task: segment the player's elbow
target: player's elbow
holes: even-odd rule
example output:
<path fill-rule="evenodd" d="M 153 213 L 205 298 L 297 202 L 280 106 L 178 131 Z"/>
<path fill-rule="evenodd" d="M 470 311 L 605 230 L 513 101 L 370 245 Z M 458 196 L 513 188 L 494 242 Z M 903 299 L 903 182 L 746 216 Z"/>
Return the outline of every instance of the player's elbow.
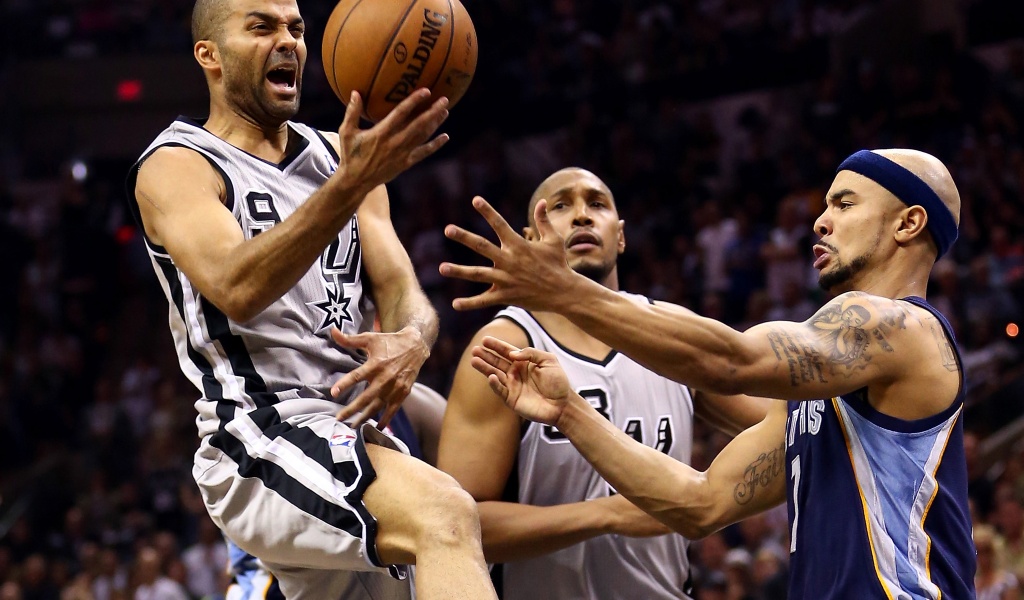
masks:
<path fill-rule="evenodd" d="M 239 286 L 223 293 L 214 298 L 210 298 L 211 302 L 232 321 L 238 323 L 244 323 L 250 321 L 262 312 L 267 307 L 254 294 L 250 293 L 243 287 Z"/>
<path fill-rule="evenodd" d="M 724 395 L 734 395 L 743 393 L 743 382 L 741 370 L 733 361 L 726 359 L 709 361 L 704 370 L 699 382 L 695 382 L 695 387 L 708 392 Z"/>
<path fill-rule="evenodd" d="M 701 382 L 695 382 L 695 387 L 710 392 L 723 395 L 734 395 L 750 393 L 754 382 L 758 358 L 743 348 L 739 348 L 727 353 L 705 359 L 702 370 Z"/>
<path fill-rule="evenodd" d="M 720 530 L 728 524 L 721 519 L 714 511 L 706 510 L 694 519 L 685 532 L 680 532 L 686 537 L 691 540 L 700 540 Z"/>

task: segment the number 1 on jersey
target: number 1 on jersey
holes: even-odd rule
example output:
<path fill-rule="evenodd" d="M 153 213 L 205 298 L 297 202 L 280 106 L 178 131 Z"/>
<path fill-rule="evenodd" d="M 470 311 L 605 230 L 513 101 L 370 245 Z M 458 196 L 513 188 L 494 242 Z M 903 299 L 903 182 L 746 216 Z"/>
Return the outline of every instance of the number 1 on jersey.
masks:
<path fill-rule="evenodd" d="M 791 542 L 790 553 L 794 553 L 796 549 L 797 530 L 799 518 L 799 502 L 798 497 L 800 481 L 800 467 L 799 456 L 795 456 L 791 462 L 791 477 L 793 481 L 793 503 L 794 515 L 791 530 Z"/>

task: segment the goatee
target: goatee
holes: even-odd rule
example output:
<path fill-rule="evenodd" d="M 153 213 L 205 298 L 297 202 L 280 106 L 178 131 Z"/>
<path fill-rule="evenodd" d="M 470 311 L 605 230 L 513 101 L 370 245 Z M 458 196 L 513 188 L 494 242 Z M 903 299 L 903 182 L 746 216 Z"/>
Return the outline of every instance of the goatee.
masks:
<path fill-rule="evenodd" d="M 868 258 L 865 254 L 851 261 L 849 264 L 841 264 L 832 271 L 820 273 L 818 281 L 819 287 L 826 291 L 831 291 L 838 286 L 844 285 L 858 273 L 864 269 L 868 263 Z"/>

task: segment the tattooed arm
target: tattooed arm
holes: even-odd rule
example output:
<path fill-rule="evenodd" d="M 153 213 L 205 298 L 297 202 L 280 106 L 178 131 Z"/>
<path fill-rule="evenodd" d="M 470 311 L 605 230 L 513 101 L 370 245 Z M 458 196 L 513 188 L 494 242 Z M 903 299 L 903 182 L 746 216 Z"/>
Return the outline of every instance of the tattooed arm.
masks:
<path fill-rule="evenodd" d="M 653 371 L 696 388 L 719 394 L 741 394 L 793 400 L 833 397 L 877 383 L 895 380 L 926 359 L 934 360 L 935 343 L 924 333 L 918 310 L 905 303 L 856 291 L 836 297 L 805 322 L 769 322 L 740 332 L 714 320 L 657 306 L 642 306 L 595 291 L 588 301 L 559 307 L 559 311 L 590 333 Z"/>
<path fill-rule="evenodd" d="M 774 403 L 764 420 L 738 435 L 721 453 L 706 472 L 702 473 L 652 448 L 639 443 L 621 431 L 571 388 L 563 370 L 553 355 L 531 348 L 521 350 L 497 339 L 486 337 L 473 350 L 472 366 L 487 376 L 491 389 L 521 417 L 556 426 L 605 479 L 627 499 L 663 523 L 690 538 L 699 538 L 733 522 L 784 501 L 786 404 Z"/>
<path fill-rule="evenodd" d="M 583 400 L 582 404 L 570 402 L 577 410 L 567 408 L 558 424 L 559 428 L 596 469 L 620 494 L 663 523 L 690 539 L 699 539 L 730 524 L 784 502 L 786 498 L 785 442 L 786 404 L 774 403 L 762 422 L 742 432 L 726 446 L 706 471 L 702 473 L 634 440 L 616 428 Z M 596 431 L 597 426 L 604 430 L 603 436 Z"/>

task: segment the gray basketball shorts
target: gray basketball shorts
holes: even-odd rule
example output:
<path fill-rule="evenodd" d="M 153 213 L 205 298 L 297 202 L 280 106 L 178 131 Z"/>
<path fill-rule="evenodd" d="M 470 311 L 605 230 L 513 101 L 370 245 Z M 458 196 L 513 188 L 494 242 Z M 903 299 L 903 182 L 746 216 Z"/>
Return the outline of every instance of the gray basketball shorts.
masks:
<path fill-rule="evenodd" d="M 364 492 L 377 476 L 365 450 L 367 442 L 410 454 L 403 442 L 379 431 L 370 422 L 354 430 L 336 419 L 337 403 L 313 399 L 290 399 L 246 413 L 237 412 L 230 420 L 223 419 L 219 431 L 205 437 L 196 453 L 193 474 L 213 522 L 242 549 L 259 558 L 278 579 L 286 598 L 326 598 L 325 594 L 352 586 L 353 571 L 362 572 L 359 580 L 374 581 L 378 587 L 406 590 L 404 567 L 383 564 L 376 551 L 377 522 L 362 502 Z M 390 593 L 379 597 L 397 597 Z"/>

